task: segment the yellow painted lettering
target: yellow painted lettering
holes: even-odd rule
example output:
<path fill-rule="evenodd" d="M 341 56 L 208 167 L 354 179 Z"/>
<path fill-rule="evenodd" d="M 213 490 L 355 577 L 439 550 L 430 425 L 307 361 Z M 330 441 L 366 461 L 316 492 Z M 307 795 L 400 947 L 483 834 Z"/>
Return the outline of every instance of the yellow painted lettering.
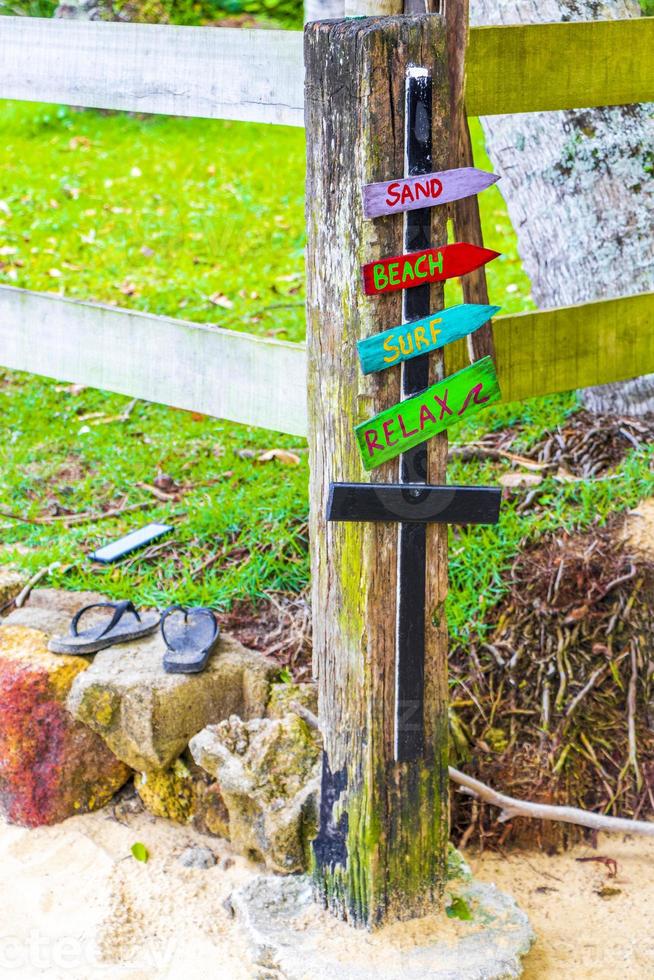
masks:
<path fill-rule="evenodd" d="M 386 338 L 383 344 L 383 349 L 388 352 L 394 352 L 391 357 L 384 357 L 384 362 L 390 364 L 394 363 L 400 355 L 399 349 L 393 341 L 394 337 L 392 334 Z"/>
<path fill-rule="evenodd" d="M 442 318 L 438 317 L 430 320 L 430 330 L 432 341 L 432 343 L 436 343 L 438 334 L 442 332 L 440 329 L 436 329 L 435 325 L 442 322 Z"/>
<path fill-rule="evenodd" d="M 407 357 L 411 355 L 413 351 L 413 339 L 410 334 L 406 334 L 406 338 L 401 336 L 398 338 L 401 352 L 404 357 Z M 405 339 L 407 343 L 405 347 Z"/>

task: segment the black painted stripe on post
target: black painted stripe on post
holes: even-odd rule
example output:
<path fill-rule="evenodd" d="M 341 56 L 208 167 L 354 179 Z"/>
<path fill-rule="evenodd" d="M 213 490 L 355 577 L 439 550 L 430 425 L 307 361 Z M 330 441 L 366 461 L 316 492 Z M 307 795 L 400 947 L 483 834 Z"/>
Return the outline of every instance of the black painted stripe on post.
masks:
<path fill-rule="evenodd" d="M 425 605 L 426 575 L 426 529 L 424 523 L 402 523 L 399 529 L 397 642 L 396 649 L 396 698 L 395 743 L 397 761 L 404 761 L 417 758 L 422 754 L 424 745 L 423 711 L 424 701 Z M 410 68 L 406 80 L 405 142 L 405 163 L 406 177 L 427 173 L 432 170 L 432 82 L 429 74 L 417 75 Z M 404 219 L 404 252 L 412 252 L 431 247 L 431 210 L 426 208 L 406 213 Z M 402 396 L 406 397 L 425 389 L 429 383 L 429 356 L 425 354 L 402 364 Z M 405 483 L 425 483 L 427 478 L 427 447 L 423 443 L 401 455 L 400 462 L 400 482 Z M 430 286 L 424 285 L 403 292 L 403 321 L 407 321 L 428 315 L 430 311 Z"/>

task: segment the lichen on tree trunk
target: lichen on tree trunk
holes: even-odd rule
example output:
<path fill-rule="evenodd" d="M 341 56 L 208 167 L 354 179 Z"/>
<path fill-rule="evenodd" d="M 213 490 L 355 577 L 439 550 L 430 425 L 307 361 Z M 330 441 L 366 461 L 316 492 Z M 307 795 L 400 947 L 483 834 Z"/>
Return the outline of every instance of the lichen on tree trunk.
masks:
<path fill-rule="evenodd" d="M 502 180 L 497 184 L 505 199 L 517 234 L 520 254 L 531 283 L 534 300 L 539 307 L 548 308 L 654 290 L 654 184 L 652 180 L 654 124 L 651 104 L 484 117 L 482 121 L 489 155 Z M 626 18 L 641 15 L 637 0 L 471 0 L 471 22 L 472 26 Z M 637 414 L 654 411 L 654 375 L 642 379 L 588 389 L 580 395 L 589 408 L 596 411 Z M 565 85 L 565 73 L 562 69 L 561 84 Z"/>
<path fill-rule="evenodd" d="M 329 481 L 394 482 L 398 473 L 397 460 L 365 474 L 354 434 L 354 425 L 401 399 L 399 368 L 364 377 L 357 361 L 356 340 L 401 322 L 401 293 L 366 298 L 362 291 L 360 266 L 367 260 L 402 252 L 402 216 L 389 216 L 373 221 L 362 220 L 361 186 L 404 173 L 404 78 L 407 64 L 427 65 L 433 72 L 433 141 L 435 170 L 447 166 L 449 101 L 444 26 L 440 16 L 317 23 L 308 26 L 305 34 L 307 166 L 307 335 L 311 486 L 310 491 L 315 663 L 325 741 L 320 833 L 314 845 L 316 891 L 329 908 L 352 923 L 371 927 L 393 919 L 413 917 L 434 909 L 444 887 L 447 839 L 447 631 L 444 609 L 447 581 L 447 535 L 445 526 L 428 526 L 424 728 L 426 749 L 423 758 L 411 763 L 394 762 L 395 643 L 398 524 L 325 523 Z M 447 447 L 446 437 L 437 437 L 429 446 L 429 481 L 443 482 Z M 432 209 L 432 241 L 447 241 L 444 209 Z M 442 302 L 442 286 L 431 292 L 435 308 Z M 441 358 L 432 358 L 432 377 L 442 370 Z"/>

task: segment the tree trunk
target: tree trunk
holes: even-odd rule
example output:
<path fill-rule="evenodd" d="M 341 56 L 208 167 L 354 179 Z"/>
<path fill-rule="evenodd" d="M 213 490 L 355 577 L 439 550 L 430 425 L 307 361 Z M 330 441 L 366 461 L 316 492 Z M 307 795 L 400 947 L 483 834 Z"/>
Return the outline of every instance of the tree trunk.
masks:
<path fill-rule="evenodd" d="M 544 308 L 649 291 L 654 288 L 654 183 L 652 179 L 652 141 L 654 134 L 651 105 L 625 106 L 486 117 L 482 119 L 488 152 L 496 171 L 503 175 L 499 186 L 518 236 L 520 255 L 531 282 L 535 304 Z M 471 25 L 476 26 L 501 24 L 624 18 L 641 15 L 637 0 L 471 0 Z M 580 393 L 583 402 L 593 411 L 637 415 L 654 411 L 654 374 L 632 381 L 595 387 Z"/>

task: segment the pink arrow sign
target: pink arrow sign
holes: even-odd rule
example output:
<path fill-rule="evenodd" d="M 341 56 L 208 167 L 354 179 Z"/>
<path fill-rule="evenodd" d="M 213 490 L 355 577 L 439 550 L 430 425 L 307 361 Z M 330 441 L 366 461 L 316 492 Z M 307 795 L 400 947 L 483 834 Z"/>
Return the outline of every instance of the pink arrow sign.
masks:
<path fill-rule="evenodd" d="M 497 175 L 471 167 L 467 167 L 366 185 L 363 190 L 364 217 L 370 218 L 443 204 L 477 194 L 493 184 L 499 179 Z"/>

